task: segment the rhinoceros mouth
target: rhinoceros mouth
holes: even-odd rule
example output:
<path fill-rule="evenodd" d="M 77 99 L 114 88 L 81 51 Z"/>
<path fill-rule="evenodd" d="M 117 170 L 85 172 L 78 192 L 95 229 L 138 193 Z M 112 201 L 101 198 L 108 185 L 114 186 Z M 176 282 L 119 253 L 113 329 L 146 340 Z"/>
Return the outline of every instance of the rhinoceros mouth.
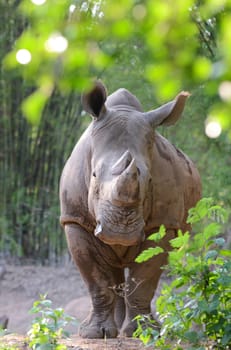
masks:
<path fill-rule="evenodd" d="M 94 232 L 95 236 L 101 240 L 105 243 L 111 245 L 120 244 L 118 245 L 130 246 L 138 244 L 145 239 L 144 232 L 144 226 L 145 224 L 142 215 L 141 216 L 139 208 L 125 208 L 117 207 L 109 203 L 100 205 L 99 214 L 97 220 L 97 224 Z"/>
<path fill-rule="evenodd" d="M 112 232 L 111 230 L 109 235 L 108 231 L 109 232 L 107 228 L 102 231 L 98 232 L 95 229 L 95 236 L 105 243 L 109 245 L 117 245 L 128 246 L 132 246 L 136 245 L 140 243 L 145 240 L 145 235 L 143 229 L 140 230 L 136 232 L 126 233 L 121 234 L 117 232 Z"/>

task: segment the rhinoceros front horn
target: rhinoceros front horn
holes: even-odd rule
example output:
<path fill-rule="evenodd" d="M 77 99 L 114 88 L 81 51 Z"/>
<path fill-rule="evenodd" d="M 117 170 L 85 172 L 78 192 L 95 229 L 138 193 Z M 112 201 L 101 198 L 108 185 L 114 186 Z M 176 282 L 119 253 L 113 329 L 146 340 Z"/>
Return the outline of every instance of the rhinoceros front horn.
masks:
<path fill-rule="evenodd" d="M 125 157 L 118 163 L 119 167 L 114 167 L 114 170 L 120 168 L 121 164 L 126 166 L 125 168 L 115 181 L 112 191 L 112 201 L 116 202 L 117 205 L 131 205 L 135 203 L 139 200 L 139 185 L 138 170 L 136 164 L 135 159 L 131 159 L 128 165 L 123 159 L 130 159 L 129 153 L 126 153 Z"/>
<path fill-rule="evenodd" d="M 132 160 L 132 156 L 129 150 L 128 150 L 124 152 L 124 153 L 114 165 L 113 164 L 112 171 L 112 175 L 120 175 L 128 166 L 131 162 Z"/>

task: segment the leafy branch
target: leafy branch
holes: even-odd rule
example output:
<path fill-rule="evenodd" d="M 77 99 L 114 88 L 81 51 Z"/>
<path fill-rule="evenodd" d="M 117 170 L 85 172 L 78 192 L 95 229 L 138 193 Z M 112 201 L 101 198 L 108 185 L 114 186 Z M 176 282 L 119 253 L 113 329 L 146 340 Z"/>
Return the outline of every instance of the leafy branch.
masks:
<path fill-rule="evenodd" d="M 178 230 L 178 236 L 170 241 L 173 250 L 169 254 L 167 270 L 173 281 L 164 285 L 161 292 L 161 296 L 157 299 L 156 308 L 161 324 L 161 328 L 158 334 L 152 331 L 152 324 L 145 319 L 145 329 L 142 324 L 143 316 L 139 316 L 138 328 L 135 334 L 145 343 L 152 343 L 156 348 L 180 350 L 184 344 L 189 344 L 191 350 L 205 350 L 210 346 L 214 349 L 225 350 L 230 348 L 231 339 L 231 252 L 227 249 L 225 240 L 222 236 L 222 225 L 228 217 L 226 211 L 218 205 L 214 205 L 212 199 L 204 198 L 193 208 L 189 212 L 188 223 L 196 224 L 200 231 L 191 236 L 188 232 L 184 233 Z M 139 257 L 139 261 L 146 261 L 149 252 L 145 251 Z M 159 237 L 157 232 L 152 238 Z"/>

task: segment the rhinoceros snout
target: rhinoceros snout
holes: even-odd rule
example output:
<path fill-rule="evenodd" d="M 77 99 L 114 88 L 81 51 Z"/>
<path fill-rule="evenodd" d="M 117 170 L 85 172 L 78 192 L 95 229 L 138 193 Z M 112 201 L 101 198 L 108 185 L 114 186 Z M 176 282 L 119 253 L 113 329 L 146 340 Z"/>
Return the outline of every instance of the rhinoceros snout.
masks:
<path fill-rule="evenodd" d="M 96 237 L 105 243 L 111 245 L 117 244 L 126 246 L 130 246 L 138 244 L 145 240 L 145 234 L 143 228 L 144 228 L 144 224 L 143 220 L 139 220 L 132 225 L 131 226 L 127 225 L 114 225 L 101 221 L 97 220 L 97 224 L 94 233 L 95 237 Z"/>

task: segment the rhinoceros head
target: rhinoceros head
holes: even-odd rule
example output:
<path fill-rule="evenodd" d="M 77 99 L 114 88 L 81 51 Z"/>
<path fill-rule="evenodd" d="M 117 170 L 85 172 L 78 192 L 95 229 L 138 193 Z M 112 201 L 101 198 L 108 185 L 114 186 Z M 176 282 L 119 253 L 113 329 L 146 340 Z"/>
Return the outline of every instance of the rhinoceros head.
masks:
<path fill-rule="evenodd" d="M 153 111 L 144 112 L 137 98 L 125 89 L 120 89 L 108 97 L 104 85 L 98 80 L 92 89 L 82 96 L 82 103 L 85 110 L 92 115 L 94 119 L 91 130 L 91 176 L 89 186 L 88 203 L 89 209 L 96 222 L 95 235 L 104 242 L 111 245 L 116 244 L 127 246 L 138 244 L 144 237 L 144 229 L 152 208 L 152 175 L 155 164 L 154 153 L 155 127 L 161 124 L 171 125 L 180 117 L 188 93 L 183 92 L 174 100 Z"/>

